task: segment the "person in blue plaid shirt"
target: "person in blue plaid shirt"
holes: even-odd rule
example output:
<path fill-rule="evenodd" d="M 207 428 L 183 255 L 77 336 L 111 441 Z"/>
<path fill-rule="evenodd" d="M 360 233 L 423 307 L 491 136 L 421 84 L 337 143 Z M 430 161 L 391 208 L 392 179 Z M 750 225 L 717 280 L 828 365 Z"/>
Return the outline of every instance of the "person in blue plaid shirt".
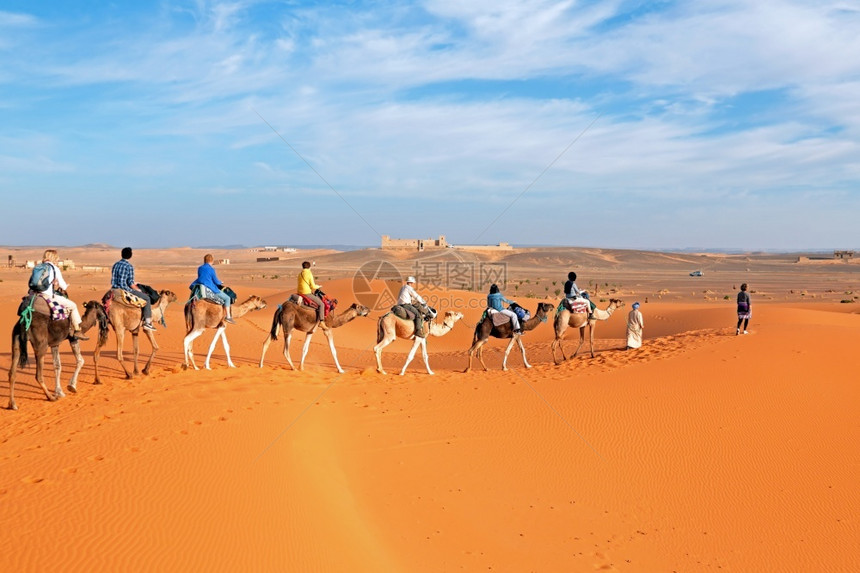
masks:
<path fill-rule="evenodd" d="M 144 321 L 143 328 L 150 331 L 155 331 L 156 329 L 152 323 L 152 315 L 151 300 L 148 295 L 139 290 L 134 278 L 134 269 L 129 260 L 133 255 L 131 247 L 124 247 L 121 252 L 122 259 L 114 264 L 111 271 L 111 288 L 121 289 L 130 292 L 135 295 L 144 300 L 146 304 L 143 308 L 143 315 Z"/>

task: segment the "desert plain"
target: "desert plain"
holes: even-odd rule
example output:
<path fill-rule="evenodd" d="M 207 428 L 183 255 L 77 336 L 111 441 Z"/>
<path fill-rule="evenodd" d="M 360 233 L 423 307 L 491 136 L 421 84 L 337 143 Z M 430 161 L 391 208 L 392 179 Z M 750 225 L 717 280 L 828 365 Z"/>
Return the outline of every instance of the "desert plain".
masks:
<path fill-rule="evenodd" d="M 136 280 L 177 294 L 156 334 L 159 349 L 149 374 L 126 380 L 116 358 L 113 332 L 99 362 L 103 385 L 93 385 L 94 335 L 82 344 L 85 362 L 76 393 L 49 403 L 35 382 L 33 366 L 18 371 L 17 410 L 0 410 L 0 571 L 138 571 L 237 570 L 258 571 L 647 571 L 856 571 L 860 545 L 858 341 L 860 337 L 860 263 L 799 254 L 697 254 L 574 248 L 532 248 L 503 252 L 338 250 L 301 250 L 261 263 L 250 249 L 134 249 Z M 516 349 L 501 371 L 503 341 L 490 340 L 484 353 L 488 368 L 461 373 L 485 296 L 480 274 L 485 269 L 504 279 L 504 293 L 532 310 L 542 301 L 555 303 L 569 269 L 603 308 L 614 297 L 625 305 L 595 330 L 595 358 L 583 347 L 576 357 L 555 365 L 550 348 L 554 335 L 551 320 L 523 336 L 531 368 L 526 370 Z M 371 313 L 333 331 L 343 374 L 337 373 L 323 335 L 315 334 L 303 372 L 287 367 L 280 340 L 270 348 L 260 369 L 260 352 L 276 307 L 293 292 L 301 260 L 313 260 L 315 277 L 343 309 L 354 301 L 373 306 Z M 216 266 L 219 277 L 240 296 L 261 295 L 269 306 L 245 315 L 227 328 L 234 368 L 228 368 L 222 346 L 215 348 L 211 370 L 183 370 L 184 302 L 206 252 L 231 263 Z M 407 274 L 419 275 L 418 289 L 441 311 L 456 310 L 466 315 L 448 335 L 428 340 L 432 377 L 418 355 L 404 376 L 397 376 L 411 344 L 399 339 L 382 354 L 388 375 L 377 374 L 372 349 L 389 294 Z M 92 245 L 58 250 L 76 266 L 64 272 L 73 301 L 99 300 L 110 284 L 110 265 L 119 258 L 119 246 Z M 10 335 L 30 271 L 18 266 L 0 268 L 0 368 L 4 373 L 0 406 L 9 400 L 5 374 L 11 363 Z M 637 351 L 624 351 L 626 315 L 635 300 L 642 304 L 645 344 Z M 749 335 L 735 336 L 735 297 L 742 282 L 749 283 L 753 307 Z M 44 247 L 2 247 L 17 263 L 38 259 Z M 194 343 L 199 365 L 215 332 L 210 329 Z M 72 354 L 64 343 L 62 385 L 72 372 Z M 290 351 L 297 362 L 304 336 L 297 332 Z M 578 333 L 568 331 L 565 349 L 572 354 Z M 50 357 L 46 358 L 46 383 L 54 388 Z M 151 348 L 141 336 L 141 366 Z M 125 338 L 125 360 L 131 359 L 131 339 Z"/>

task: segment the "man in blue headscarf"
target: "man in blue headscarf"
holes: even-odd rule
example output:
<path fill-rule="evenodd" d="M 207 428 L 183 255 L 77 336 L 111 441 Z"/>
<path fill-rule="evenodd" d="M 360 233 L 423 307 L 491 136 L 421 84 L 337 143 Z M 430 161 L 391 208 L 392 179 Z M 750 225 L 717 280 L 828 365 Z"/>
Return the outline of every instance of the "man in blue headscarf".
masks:
<path fill-rule="evenodd" d="M 642 347 L 642 338 L 644 326 L 644 318 L 639 310 L 640 306 L 640 302 L 636 302 L 632 305 L 632 309 L 628 315 L 627 326 L 627 349 L 634 349 Z"/>

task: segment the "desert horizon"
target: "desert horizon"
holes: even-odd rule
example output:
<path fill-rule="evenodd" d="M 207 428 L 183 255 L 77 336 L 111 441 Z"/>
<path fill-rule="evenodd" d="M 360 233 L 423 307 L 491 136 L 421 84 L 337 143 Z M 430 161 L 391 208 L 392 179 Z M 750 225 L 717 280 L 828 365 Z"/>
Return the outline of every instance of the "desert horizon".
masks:
<path fill-rule="evenodd" d="M 0 410 L 1 525 L 9 540 L 0 565 L 9 570 L 219 569 L 357 571 L 557 571 L 852 570 L 856 545 L 857 385 L 852 355 L 860 329 L 860 266 L 854 261 L 799 260 L 795 256 L 690 254 L 569 248 L 517 249 L 503 253 L 300 250 L 263 263 L 247 249 L 134 249 L 136 280 L 176 294 L 154 336 L 159 346 L 149 374 L 126 379 L 117 360 L 113 330 L 99 360 L 102 385 L 93 385 L 94 328 L 81 344 L 84 361 L 76 391 L 50 403 L 35 382 L 33 365 L 17 371 L 17 411 Z M 491 338 L 485 347 L 486 372 L 477 363 L 464 375 L 473 333 L 485 305 L 486 284 L 456 285 L 465 268 L 503 280 L 505 295 L 533 311 L 541 301 L 557 305 L 559 282 L 574 269 L 581 288 L 590 288 L 599 309 L 620 298 L 624 305 L 595 327 L 594 359 L 587 339 L 576 357 L 554 363 L 552 317 L 522 336 L 531 369 L 515 347 L 501 371 L 505 341 Z M 264 298 L 267 308 L 248 312 L 226 328 L 234 368 L 229 368 L 220 342 L 211 356 L 211 370 L 183 369 L 184 307 L 197 267 L 208 252 L 231 262 L 214 267 L 242 302 L 253 295 Z M 260 357 L 276 308 L 292 293 L 302 260 L 312 260 L 314 276 L 343 312 L 354 302 L 372 310 L 331 332 L 344 373 L 338 375 L 324 335 L 313 335 L 303 371 L 290 370 L 283 355 L 283 335 Z M 398 338 L 381 355 L 388 376 L 377 373 L 373 351 L 378 321 L 406 274 L 417 274 L 419 291 L 439 309 L 465 315 L 445 335 L 428 337 L 429 376 L 419 352 L 402 377 L 398 375 L 412 343 Z M 74 265 L 63 272 L 78 305 L 105 294 L 119 249 L 101 247 L 58 249 Z M 11 332 L 30 269 L 0 267 L 0 316 Z M 748 336 L 735 335 L 734 297 L 741 282 L 749 283 L 753 310 Z M 625 351 L 627 313 L 638 300 L 645 322 L 643 348 Z M 201 367 L 215 330 L 209 329 L 194 342 L 195 362 Z M 40 257 L 42 248 L 1 247 L 19 262 Z M 74 366 L 68 343 L 61 344 L 63 389 Z M 12 365 L 9 335 L 0 340 L 0 370 Z M 295 332 L 289 349 L 297 366 L 305 336 Z M 567 331 L 564 343 L 568 357 L 577 347 L 578 331 Z M 45 360 L 45 383 L 54 390 L 50 352 Z M 54 524 L 62 526 L 58 543 L 43 538 Z M 131 366 L 131 336 L 126 336 L 123 360 Z M 141 335 L 141 367 L 151 351 Z"/>

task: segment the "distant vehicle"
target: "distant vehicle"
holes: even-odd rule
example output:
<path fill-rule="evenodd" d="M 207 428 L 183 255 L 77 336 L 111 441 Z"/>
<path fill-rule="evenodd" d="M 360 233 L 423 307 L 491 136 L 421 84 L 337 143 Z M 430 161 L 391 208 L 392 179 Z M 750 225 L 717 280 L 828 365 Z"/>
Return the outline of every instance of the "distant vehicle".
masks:
<path fill-rule="evenodd" d="M 699 277 L 704 276 L 704 274 L 701 270 L 697 270 L 690 273 L 691 278 L 692 277 Z"/>

